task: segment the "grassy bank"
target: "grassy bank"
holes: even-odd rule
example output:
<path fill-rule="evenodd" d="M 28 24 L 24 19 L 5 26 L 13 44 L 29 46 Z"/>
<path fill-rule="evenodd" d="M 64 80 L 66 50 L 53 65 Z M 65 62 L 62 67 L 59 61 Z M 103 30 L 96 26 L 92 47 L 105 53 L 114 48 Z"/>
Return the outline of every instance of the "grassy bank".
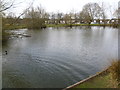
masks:
<path fill-rule="evenodd" d="M 115 27 L 118 25 L 108 24 L 47 24 L 47 27 L 66 27 L 79 26 L 114 26 L 112 27 L 116 26 Z"/>
<path fill-rule="evenodd" d="M 47 27 L 64 27 L 77 26 L 103 26 L 99 24 L 47 24 Z"/>
<path fill-rule="evenodd" d="M 98 74 L 97 74 L 91 78 L 89 78 L 82 81 L 84 82 L 81 81 L 73 85 L 66 88 L 67 89 L 74 90 L 76 88 L 120 88 L 120 61 L 118 60 L 119 61 L 114 61 L 110 64 L 112 65 L 108 67 L 108 69 L 103 72 L 102 72 Z"/>
<path fill-rule="evenodd" d="M 87 82 L 77 86 L 74 88 L 108 88 L 112 87 L 109 82 L 111 75 L 109 74 L 105 74 L 101 75 L 95 78 L 90 80 Z"/>
<path fill-rule="evenodd" d="M 104 74 L 96 77 L 86 82 L 75 87 L 76 88 L 117 88 L 118 87 L 115 81 L 111 79 L 113 78 L 112 77 L 111 73 L 106 73 L 108 74 Z"/>
<path fill-rule="evenodd" d="M 26 26 L 24 25 L 6 25 L 2 27 L 2 30 L 8 30 L 21 29 L 26 28 Z"/>

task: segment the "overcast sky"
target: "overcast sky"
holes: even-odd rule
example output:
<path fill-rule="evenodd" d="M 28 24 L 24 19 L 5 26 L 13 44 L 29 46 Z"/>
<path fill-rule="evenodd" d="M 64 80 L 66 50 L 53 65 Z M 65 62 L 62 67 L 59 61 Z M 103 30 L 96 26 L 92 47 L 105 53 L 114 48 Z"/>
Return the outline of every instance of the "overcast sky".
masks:
<path fill-rule="evenodd" d="M 77 12 L 81 11 L 83 6 L 88 3 L 91 2 L 96 2 L 100 4 L 103 2 L 105 3 L 106 7 L 105 6 L 106 10 L 109 10 L 110 8 L 110 4 L 111 6 L 111 10 L 114 11 L 112 10 L 117 9 L 118 5 L 118 3 L 120 0 L 34 0 L 34 3 L 33 6 L 39 6 L 41 3 L 42 8 L 43 6 L 47 12 L 59 12 L 57 11 L 61 12 L 66 13 L 72 10 L 73 11 Z M 17 14 L 20 14 L 25 8 L 29 6 L 29 5 L 33 0 L 15 0 L 15 4 L 16 4 L 18 5 L 15 5 L 15 8 L 13 8 L 10 10 L 9 11 L 9 12 L 13 12 Z M 21 4 L 17 4 L 18 3 L 19 3 Z M 21 3 L 19 2 L 23 2 Z M 107 13 L 109 13 L 108 11 Z"/>

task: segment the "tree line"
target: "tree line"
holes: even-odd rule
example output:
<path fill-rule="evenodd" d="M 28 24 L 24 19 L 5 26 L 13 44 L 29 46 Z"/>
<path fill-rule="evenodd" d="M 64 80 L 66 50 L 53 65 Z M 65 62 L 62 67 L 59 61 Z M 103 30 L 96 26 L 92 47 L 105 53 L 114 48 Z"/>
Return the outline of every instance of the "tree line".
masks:
<path fill-rule="evenodd" d="M 74 22 L 79 20 L 82 25 L 82 23 L 87 24 L 91 24 L 91 22 L 95 19 L 100 20 L 100 19 L 104 20 L 108 17 L 107 16 L 105 8 L 105 6 L 102 2 L 102 5 L 100 5 L 97 3 L 87 3 L 87 4 L 83 6 L 82 11 L 78 12 L 75 12 L 71 11 L 68 13 L 57 12 L 55 13 L 50 13 L 46 12 L 46 11 L 41 5 L 37 7 L 30 6 L 30 7 L 24 10 L 22 14 L 21 13 L 22 18 L 19 16 L 18 18 L 14 13 L 10 13 L 6 16 L 4 12 L 3 11 L 9 8 L 14 4 L 12 2 L 10 6 L 5 7 L 5 5 L 0 5 L 2 6 L 0 10 L 1 13 L 2 11 L 3 23 L 3 28 L 7 26 L 14 25 L 25 25 L 28 29 L 32 29 L 36 28 L 34 29 L 45 28 L 46 26 L 46 24 L 60 24 L 62 20 L 63 25 L 64 24 L 72 24 L 72 20 L 74 19 L 75 20 Z M 113 14 L 117 19 L 118 15 L 119 9 L 116 9 L 113 13 Z"/>

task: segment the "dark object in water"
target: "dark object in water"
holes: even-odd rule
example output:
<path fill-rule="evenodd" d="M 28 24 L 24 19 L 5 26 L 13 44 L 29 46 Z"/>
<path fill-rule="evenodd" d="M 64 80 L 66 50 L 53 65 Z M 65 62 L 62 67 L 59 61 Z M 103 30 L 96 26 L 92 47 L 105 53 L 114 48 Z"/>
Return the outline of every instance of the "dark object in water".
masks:
<path fill-rule="evenodd" d="M 6 56 L 8 53 L 6 50 L 5 52 Z"/>
<path fill-rule="evenodd" d="M 25 37 L 32 37 L 30 35 L 24 34 L 22 35 Z"/>

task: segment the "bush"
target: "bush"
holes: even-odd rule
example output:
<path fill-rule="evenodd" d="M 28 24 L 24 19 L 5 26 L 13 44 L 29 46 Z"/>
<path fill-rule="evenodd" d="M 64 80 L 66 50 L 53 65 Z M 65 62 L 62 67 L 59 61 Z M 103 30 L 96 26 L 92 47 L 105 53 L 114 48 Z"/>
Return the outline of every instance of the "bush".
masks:
<path fill-rule="evenodd" d="M 37 18 L 39 19 L 36 18 L 32 18 L 34 19 L 29 19 L 27 22 L 27 28 L 30 29 L 39 29 L 46 28 L 46 26 L 44 22 L 45 22 L 44 19 L 40 18 L 42 19 Z"/>

